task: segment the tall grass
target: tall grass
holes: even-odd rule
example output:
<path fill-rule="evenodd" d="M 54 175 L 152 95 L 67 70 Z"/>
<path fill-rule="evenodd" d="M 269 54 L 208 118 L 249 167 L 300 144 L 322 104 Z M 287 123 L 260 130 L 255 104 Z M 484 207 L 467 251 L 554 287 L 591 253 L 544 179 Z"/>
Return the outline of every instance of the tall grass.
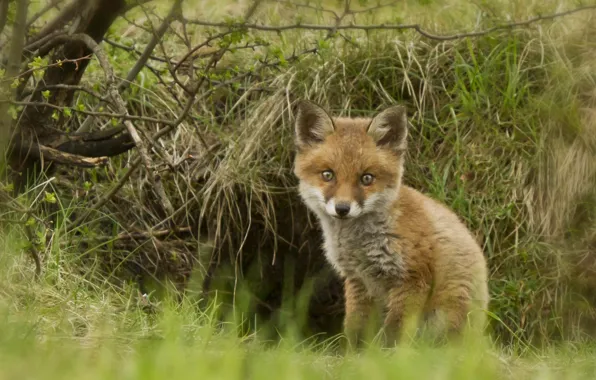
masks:
<path fill-rule="evenodd" d="M 0 378 L 66 379 L 71 378 L 94 379 L 112 378 L 117 379 L 184 379 L 190 376 L 205 379 L 271 379 L 275 378 L 308 379 L 412 378 L 485 379 L 551 378 L 580 379 L 592 378 L 596 373 L 593 348 L 587 345 L 562 347 L 545 351 L 520 346 L 502 350 L 483 339 L 471 339 L 459 344 L 438 347 L 428 347 L 406 341 L 396 349 L 384 350 L 373 345 L 361 352 L 339 355 L 332 340 L 319 344 L 294 339 L 290 329 L 278 332 L 284 337 L 274 345 L 267 345 L 256 335 L 238 335 L 233 321 L 219 324 L 211 307 L 199 313 L 197 305 L 190 297 L 181 301 L 165 296 L 150 314 L 135 305 L 135 288 L 114 289 L 107 285 L 92 286 L 79 276 L 73 276 L 50 283 L 46 280 L 38 284 L 26 284 L 24 279 L 32 274 L 17 248 L 21 241 L 9 233 L 0 238 L 3 254 L 0 259 L 0 285 L 3 291 L 0 306 Z M 49 269 L 45 276 L 56 278 L 54 270 Z M 513 353 L 518 348 L 523 357 Z"/>

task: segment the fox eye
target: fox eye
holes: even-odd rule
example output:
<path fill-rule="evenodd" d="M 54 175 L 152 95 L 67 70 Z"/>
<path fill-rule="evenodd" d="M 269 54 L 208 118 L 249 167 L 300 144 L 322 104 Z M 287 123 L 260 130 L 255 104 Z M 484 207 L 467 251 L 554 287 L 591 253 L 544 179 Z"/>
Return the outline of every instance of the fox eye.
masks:
<path fill-rule="evenodd" d="M 374 180 L 374 176 L 371 174 L 366 173 L 368 174 L 363 174 L 361 178 L 361 182 L 364 186 L 368 186 L 372 184 Z"/>
<path fill-rule="evenodd" d="M 332 170 L 326 170 L 321 173 L 321 174 L 324 181 L 327 182 L 331 181 L 334 177 L 334 174 Z"/>

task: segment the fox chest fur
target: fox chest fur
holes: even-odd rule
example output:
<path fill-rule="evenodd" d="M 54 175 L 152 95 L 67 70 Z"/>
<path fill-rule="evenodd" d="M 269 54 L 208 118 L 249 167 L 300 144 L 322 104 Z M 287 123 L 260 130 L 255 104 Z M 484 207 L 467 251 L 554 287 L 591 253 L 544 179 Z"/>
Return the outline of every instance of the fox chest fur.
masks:
<path fill-rule="evenodd" d="M 327 259 L 342 277 L 359 278 L 365 285 L 370 296 L 376 298 L 382 297 L 392 287 L 397 286 L 404 276 L 405 271 L 403 258 L 396 250 L 396 245 L 391 240 L 396 238 L 387 233 L 389 222 L 384 216 L 372 214 L 361 217 L 363 218 L 357 222 L 347 221 L 341 221 L 321 215 L 320 221 L 323 229 L 324 239 L 324 248 Z"/>

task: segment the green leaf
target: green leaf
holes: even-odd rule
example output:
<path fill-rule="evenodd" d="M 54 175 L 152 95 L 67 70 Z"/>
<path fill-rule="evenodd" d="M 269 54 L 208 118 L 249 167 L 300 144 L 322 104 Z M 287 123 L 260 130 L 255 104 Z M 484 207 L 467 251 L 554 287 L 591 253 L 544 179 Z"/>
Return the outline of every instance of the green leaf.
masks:
<path fill-rule="evenodd" d="M 8 111 L 12 119 L 15 120 L 18 118 L 18 110 L 16 106 L 12 105 L 10 105 Z"/>
<path fill-rule="evenodd" d="M 57 201 L 55 193 L 51 192 L 44 192 L 44 201 L 48 203 L 55 204 Z"/>
<path fill-rule="evenodd" d="M 36 56 L 33 60 L 33 61 L 28 64 L 28 67 L 32 69 L 41 69 L 45 64 L 44 59 L 39 56 Z"/>
<path fill-rule="evenodd" d="M 46 91 L 42 91 L 42 96 L 47 100 L 48 100 L 51 94 L 52 93 L 48 90 L 44 90 Z"/>
<path fill-rule="evenodd" d="M 15 78 L 11 84 L 11 88 L 14 89 L 16 89 L 20 84 L 21 83 L 21 79 L 19 78 Z"/>
<path fill-rule="evenodd" d="M 324 49 L 328 49 L 330 46 L 330 44 L 328 40 L 321 39 L 317 41 L 317 47 L 322 50 Z"/>

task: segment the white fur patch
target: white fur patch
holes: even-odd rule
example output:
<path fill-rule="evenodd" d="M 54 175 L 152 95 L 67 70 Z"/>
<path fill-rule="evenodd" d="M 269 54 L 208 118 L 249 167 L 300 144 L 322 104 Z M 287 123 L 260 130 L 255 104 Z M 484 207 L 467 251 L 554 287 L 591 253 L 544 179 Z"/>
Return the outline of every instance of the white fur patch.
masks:
<path fill-rule="evenodd" d="M 362 209 L 358 203 L 354 202 L 352 202 L 350 207 L 350 211 L 348 215 L 348 217 L 352 218 L 360 216 L 362 213 Z"/>
<path fill-rule="evenodd" d="M 385 207 L 396 199 L 398 195 L 398 191 L 394 189 L 387 189 L 381 192 L 375 193 L 368 197 L 364 202 L 362 210 L 363 213 L 368 213 L 376 211 L 380 208 Z"/>
<path fill-rule="evenodd" d="M 325 206 L 325 202 L 323 192 L 319 188 L 311 186 L 303 182 L 300 182 L 299 189 L 300 195 L 304 201 L 313 211 L 318 212 L 323 210 Z"/>
<path fill-rule="evenodd" d="M 330 216 L 337 217 L 337 214 L 335 210 L 335 202 L 334 198 L 332 198 L 326 203 L 325 208 L 325 210 Z"/>

